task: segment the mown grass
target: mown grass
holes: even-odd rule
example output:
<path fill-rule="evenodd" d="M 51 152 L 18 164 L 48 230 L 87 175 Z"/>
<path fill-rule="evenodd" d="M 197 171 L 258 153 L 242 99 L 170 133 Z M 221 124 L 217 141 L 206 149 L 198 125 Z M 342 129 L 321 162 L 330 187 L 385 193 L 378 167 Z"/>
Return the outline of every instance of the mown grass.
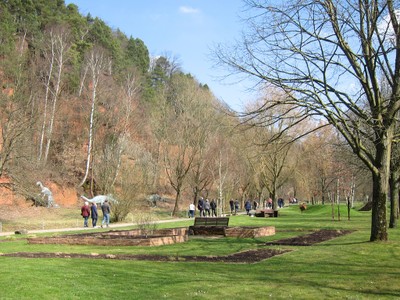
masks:
<path fill-rule="evenodd" d="M 6 218 L 2 220 L 0 218 L 0 231 L 5 232 L 12 232 L 23 229 L 32 230 L 63 229 L 61 228 L 82 228 L 83 224 L 83 220 L 80 214 L 80 207 L 72 208 L 55 208 L 35 207 L 37 215 L 29 217 L 20 217 Z M 129 223 L 137 222 L 140 217 L 149 215 L 156 220 L 166 220 L 176 218 L 171 216 L 171 212 L 161 208 L 154 208 L 149 211 L 144 213 L 139 210 L 133 213 L 135 214 L 130 213 L 126 216 L 124 222 Z M 185 212 L 180 212 L 179 217 L 185 218 L 186 216 Z M 97 223 L 101 222 L 102 216 L 100 208 L 99 208 L 100 217 Z"/>
<path fill-rule="evenodd" d="M 1 228 L 3 232 L 7 232 L 12 231 L 19 230 L 24 228 L 30 230 L 42 230 L 47 229 L 66 228 L 81 227 L 83 223 L 79 208 L 53 208 L 37 207 L 36 210 L 37 215 L 35 216 L 25 218 L 21 217 L 3 220 L 1 220 Z"/>
<path fill-rule="evenodd" d="M 230 226 L 276 226 L 276 236 L 253 239 L 219 238 L 192 238 L 186 243 L 156 247 L 113 247 L 46 245 L 30 245 L 24 239 L 0 243 L 1 252 L 5 253 L 21 251 L 30 252 L 47 252 L 133 254 L 159 254 L 171 256 L 190 255 L 224 255 L 244 250 L 265 247 L 264 242 L 306 233 L 310 230 L 321 229 L 353 229 L 354 233 L 308 247 L 282 246 L 274 246 L 270 248 L 289 249 L 293 251 L 255 264 L 244 264 L 180 262 L 122 261 L 114 260 L 64 259 L 36 259 L 0 257 L 0 299 L 220 299 L 396 299 L 400 297 L 400 229 L 389 229 L 389 242 L 369 243 L 370 225 L 370 213 L 352 210 L 350 222 L 343 206 L 342 221 L 331 221 L 331 207 L 314 206 L 301 213 L 296 206 L 281 209 L 279 218 L 250 218 L 246 216 L 234 216 L 230 218 Z M 193 220 L 161 225 L 159 227 L 180 227 L 192 224 Z"/>

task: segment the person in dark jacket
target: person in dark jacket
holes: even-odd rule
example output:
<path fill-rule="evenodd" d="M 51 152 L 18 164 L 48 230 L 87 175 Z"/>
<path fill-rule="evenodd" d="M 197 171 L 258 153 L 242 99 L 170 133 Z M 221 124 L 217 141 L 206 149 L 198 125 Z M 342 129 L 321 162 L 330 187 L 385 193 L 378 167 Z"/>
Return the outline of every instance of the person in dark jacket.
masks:
<path fill-rule="evenodd" d="M 90 210 L 88 202 L 85 202 L 83 206 L 81 208 L 81 214 L 84 219 L 84 227 L 88 227 L 88 219 L 90 215 Z"/>
<path fill-rule="evenodd" d="M 213 216 L 217 217 L 216 209 L 217 205 L 214 199 L 212 199 L 210 203 L 211 211 L 211 216 L 215 217 Z"/>
<path fill-rule="evenodd" d="M 101 206 L 102 211 L 103 215 L 103 218 L 101 226 L 103 229 L 103 226 L 105 223 L 107 227 L 109 227 L 110 219 L 110 207 L 108 203 L 108 200 L 105 200 L 103 204 Z"/>
<path fill-rule="evenodd" d="M 91 208 L 91 214 L 92 224 L 93 228 L 95 228 L 97 223 L 98 215 L 97 207 L 96 203 L 92 203 Z"/>
<path fill-rule="evenodd" d="M 240 205 L 238 200 L 236 199 L 234 203 L 235 213 L 235 215 L 238 213 Z"/>
<path fill-rule="evenodd" d="M 234 212 L 234 201 L 232 198 L 229 202 L 230 207 L 231 211 L 231 214 L 235 213 Z"/>
<path fill-rule="evenodd" d="M 205 203 L 203 197 L 201 197 L 198 201 L 199 216 L 201 217 L 205 216 L 204 211 L 204 207 Z"/>
<path fill-rule="evenodd" d="M 204 203 L 204 215 L 209 217 L 210 215 L 210 203 L 208 199 L 206 199 L 206 201 Z"/>
<path fill-rule="evenodd" d="M 247 215 L 249 215 L 251 208 L 251 204 L 250 200 L 247 200 L 245 204 L 245 208 Z"/>

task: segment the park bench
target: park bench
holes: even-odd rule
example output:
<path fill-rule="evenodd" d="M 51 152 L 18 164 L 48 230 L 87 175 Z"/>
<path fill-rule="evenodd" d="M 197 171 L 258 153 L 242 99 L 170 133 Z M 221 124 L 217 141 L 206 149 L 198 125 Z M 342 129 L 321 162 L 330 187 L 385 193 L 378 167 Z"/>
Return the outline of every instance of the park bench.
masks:
<path fill-rule="evenodd" d="M 192 235 L 223 235 L 225 234 L 225 230 L 228 226 L 229 221 L 229 217 L 196 217 L 194 220 L 194 225 L 190 226 L 189 227 L 189 234 Z"/>
<path fill-rule="evenodd" d="M 269 209 L 263 209 L 261 210 L 257 210 L 255 214 L 256 217 L 278 217 L 278 212 L 277 210 Z"/>

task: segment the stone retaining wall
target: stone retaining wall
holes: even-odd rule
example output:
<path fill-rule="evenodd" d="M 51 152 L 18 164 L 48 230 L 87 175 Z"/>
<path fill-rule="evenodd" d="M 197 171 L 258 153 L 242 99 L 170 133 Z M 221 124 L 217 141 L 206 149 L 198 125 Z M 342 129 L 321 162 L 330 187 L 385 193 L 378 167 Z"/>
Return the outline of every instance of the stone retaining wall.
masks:
<path fill-rule="evenodd" d="M 275 227 L 273 226 L 267 226 L 265 227 L 229 227 L 225 229 L 225 236 L 229 237 L 248 238 L 254 238 L 268 236 L 275 235 Z"/>
<path fill-rule="evenodd" d="M 173 228 L 171 229 L 165 229 L 149 231 L 145 230 L 132 230 L 120 231 L 96 232 L 81 234 L 57 236 L 51 237 L 42 237 L 28 238 L 28 243 L 33 244 L 63 244 L 86 245 L 113 246 L 155 246 L 186 242 L 188 239 L 188 228 Z"/>

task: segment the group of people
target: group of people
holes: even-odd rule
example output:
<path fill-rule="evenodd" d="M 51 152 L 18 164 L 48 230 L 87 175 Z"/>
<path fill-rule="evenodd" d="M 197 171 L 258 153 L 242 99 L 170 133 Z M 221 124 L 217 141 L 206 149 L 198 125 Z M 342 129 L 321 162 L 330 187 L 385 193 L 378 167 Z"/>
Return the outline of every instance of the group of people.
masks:
<path fill-rule="evenodd" d="M 258 209 L 259 204 L 255 199 L 252 203 L 249 199 L 245 201 L 244 207 L 245 209 L 247 214 L 249 214 L 251 209 L 256 210 Z M 240 209 L 240 204 L 239 200 L 236 199 L 236 200 L 231 199 L 229 202 L 230 206 L 231 214 L 237 214 Z"/>
<path fill-rule="evenodd" d="M 93 228 L 95 228 L 97 224 L 98 217 L 97 204 L 93 202 L 92 202 L 90 208 L 89 206 L 89 202 L 85 201 L 84 205 L 81 208 L 81 215 L 84 219 L 84 227 L 88 227 L 88 221 L 90 216 L 92 220 L 92 224 Z M 108 200 L 105 200 L 101 206 L 101 208 L 103 215 L 103 219 L 101 225 L 102 229 L 104 224 L 108 227 L 109 227 L 111 210 L 109 205 Z"/>
<path fill-rule="evenodd" d="M 198 200 L 198 204 L 197 207 L 199 211 L 199 216 L 202 217 L 212 217 L 217 216 L 217 210 L 216 212 L 217 206 L 217 204 L 214 198 L 210 202 L 209 199 L 204 200 L 203 196 Z M 194 218 L 195 214 L 196 206 L 192 202 L 189 206 L 189 218 Z"/>
<path fill-rule="evenodd" d="M 198 201 L 198 205 L 197 207 L 199 211 L 200 216 L 216 216 L 216 203 L 214 198 L 210 203 L 208 199 L 204 200 L 202 196 Z M 244 208 L 246 211 L 247 215 L 249 215 L 251 210 L 257 210 L 260 204 L 257 200 L 253 200 L 247 199 L 244 204 Z M 240 208 L 240 201 L 236 199 L 230 199 L 229 203 L 231 215 L 235 215 L 239 212 Z M 268 198 L 261 201 L 261 207 L 267 208 L 274 209 L 274 204 L 272 198 Z M 189 206 L 189 218 L 193 218 L 195 214 L 196 209 L 195 204 L 191 203 Z M 277 203 L 278 207 L 280 208 L 284 207 L 285 203 L 284 198 L 278 198 Z M 293 197 L 294 201 L 297 200 Z"/>
<path fill-rule="evenodd" d="M 255 199 L 252 203 L 249 199 L 245 201 L 244 208 L 245 209 L 247 214 L 249 215 L 251 209 L 256 210 L 258 209 L 259 204 Z M 240 207 L 240 201 L 231 199 L 229 202 L 231 211 L 231 214 L 237 214 L 238 211 Z M 275 209 L 274 204 L 272 198 L 268 198 L 263 201 L 263 206 L 264 208 Z M 285 203 L 283 198 L 278 198 L 277 203 L 277 204 L 279 208 L 283 208 Z"/>

